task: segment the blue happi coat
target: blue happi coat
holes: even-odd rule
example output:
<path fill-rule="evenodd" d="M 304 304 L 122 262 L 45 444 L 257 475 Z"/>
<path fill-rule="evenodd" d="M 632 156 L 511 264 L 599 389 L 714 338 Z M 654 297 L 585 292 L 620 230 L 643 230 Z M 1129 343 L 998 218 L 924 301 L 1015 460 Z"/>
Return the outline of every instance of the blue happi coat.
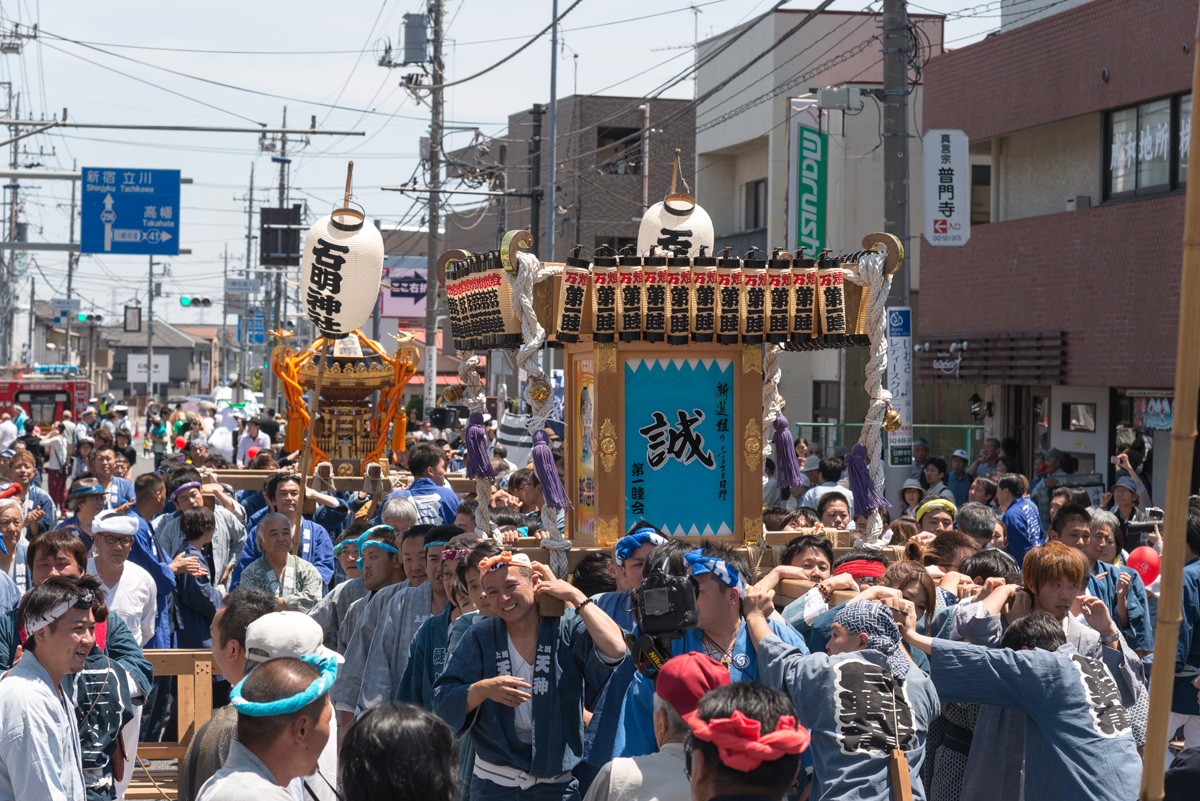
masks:
<path fill-rule="evenodd" d="M 613 747 L 613 757 L 634 757 L 654 753 L 658 750 L 653 728 L 653 708 L 654 684 L 638 672 L 633 678 L 626 693 Z M 759 681 L 758 657 L 749 634 L 748 627 L 743 623 L 734 642 L 729 669 L 732 682 Z M 699 629 L 689 629 L 683 638 L 672 642 L 672 656 L 694 652 L 705 653 L 704 632 Z M 785 623 L 770 618 L 767 623 L 778 637 L 807 655 L 809 648 L 799 633 Z"/>
<path fill-rule="evenodd" d="M 1153 635 L 1151 630 L 1144 583 L 1138 574 L 1130 568 L 1097 562 L 1093 573 L 1088 580 L 1088 592 L 1103 601 L 1110 611 L 1111 617 L 1118 625 L 1129 647 L 1136 651 L 1153 651 Z M 1121 626 L 1117 610 L 1117 587 L 1121 573 L 1129 573 L 1132 580 L 1126 594 L 1128 626 Z"/>
<path fill-rule="evenodd" d="M 1183 569 L 1183 610 L 1178 639 L 1176 661 L 1176 674 L 1172 706 L 1172 711 L 1181 714 L 1195 715 L 1200 714 L 1200 705 L 1196 690 L 1192 683 L 1200 673 L 1200 608 L 1200 556 L 1187 562 Z"/>
<path fill-rule="evenodd" d="M 987 703 L 1026 714 L 1024 798 L 1028 801 L 1065 801 L 1072 798 L 1093 801 L 1128 801 L 1137 797 L 1141 776 L 1141 764 L 1119 688 L 1102 661 L 1080 655 L 1069 642 L 1053 652 L 1038 649 L 1017 651 L 935 640 L 931 656 L 932 678 L 942 702 Z"/>
<path fill-rule="evenodd" d="M 941 705 L 928 675 L 910 668 L 902 681 L 896 681 L 882 652 L 870 649 L 836 655 L 817 653 L 809 655 L 774 636 L 761 640 L 757 650 L 762 683 L 785 690 L 796 707 L 798 722 L 810 729 L 813 782 L 810 798 L 816 801 L 889 801 L 893 798 L 889 769 L 890 751 L 898 745 L 904 749 L 909 766 L 913 799 L 920 801 L 926 797 L 920 776 L 925 752 L 926 734 Z"/>
<path fill-rule="evenodd" d="M 442 612 L 425 621 L 410 644 L 405 668 L 395 694 L 395 700 L 424 706 L 428 710 L 433 711 L 433 684 L 444 669 L 448 654 L 448 643 L 453 607 L 448 602 Z"/>
<path fill-rule="evenodd" d="M 469 735 L 477 756 L 491 763 L 514 768 L 532 776 L 550 778 L 572 770 L 582 757 L 584 672 L 587 668 L 612 668 L 619 663 L 608 659 L 597 649 L 581 618 L 569 610 L 562 618 L 542 617 L 538 629 L 532 687 L 532 744 L 524 744 L 517 738 L 513 709 L 486 699 L 469 714 L 466 707 L 470 686 L 479 680 L 511 674 L 511 661 L 521 657 L 509 653 L 507 626 L 501 618 L 491 618 L 470 626 L 434 686 L 434 712 L 444 719 L 460 737 Z"/>

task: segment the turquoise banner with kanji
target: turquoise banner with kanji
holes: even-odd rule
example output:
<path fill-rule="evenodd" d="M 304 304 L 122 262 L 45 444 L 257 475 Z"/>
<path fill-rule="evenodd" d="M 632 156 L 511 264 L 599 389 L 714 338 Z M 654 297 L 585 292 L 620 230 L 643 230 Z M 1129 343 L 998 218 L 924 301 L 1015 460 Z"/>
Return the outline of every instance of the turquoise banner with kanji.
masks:
<path fill-rule="evenodd" d="M 624 439 L 625 485 L 625 518 L 627 526 L 643 518 L 672 536 L 728 536 L 734 532 L 734 488 L 735 440 L 733 434 L 733 372 L 731 359 L 665 358 L 632 358 L 625 360 Z"/>

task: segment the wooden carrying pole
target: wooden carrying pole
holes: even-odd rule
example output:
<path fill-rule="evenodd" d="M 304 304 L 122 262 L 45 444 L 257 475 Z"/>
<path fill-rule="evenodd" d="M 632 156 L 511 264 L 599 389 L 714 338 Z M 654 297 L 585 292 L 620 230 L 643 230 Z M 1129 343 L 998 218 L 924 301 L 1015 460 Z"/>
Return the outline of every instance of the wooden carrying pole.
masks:
<path fill-rule="evenodd" d="M 321 341 L 309 428 L 301 461 L 301 479 L 298 515 L 293 535 L 292 552 L 298 555 L 302 541 L 302 528 L 304 509 L 307 498 L 308 481 L 312 471 L 313 443 L 315 438 L 325 369 L 330 341 L 328 337 L 322 336 Z M 349 161 L 348 166 L 343 208 L 349 208 L 353 169 L 353 161 Z"/>
<path fill-rule="evenodd" d="M 1173 692 L 1177 645 L 1182 613 L 1182 584 L 1189 497 L 1196 437 L 1198 394 L 1200 390 L 1200 181 L 1190 181 L 1186 191 L 1186 207 L 1174 398 L 1174 408 L 1165 510 L 1161 581 L 1152 673 L 1150 704 L 1144 754 L 1140 801 L 1160 801 L 1164 796 L 1163 776 L 1169 735 L 1169 718 Z M 1193 92 L 1200 88 L 1200 59 L 1195 59 L 1193 75 Z M 1193 105 L 1191 121 L 1193 133 L 1200 125 L 1200 107 Z M 1196 36 L 1196 47 L 1200 47 L 1199 29 Z"/>

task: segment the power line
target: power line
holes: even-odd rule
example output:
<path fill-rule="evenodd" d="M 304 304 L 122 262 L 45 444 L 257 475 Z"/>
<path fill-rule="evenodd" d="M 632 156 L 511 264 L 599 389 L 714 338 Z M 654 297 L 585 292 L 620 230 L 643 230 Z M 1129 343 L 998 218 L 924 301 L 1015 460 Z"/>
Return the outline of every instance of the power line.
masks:
<path fill-rule="evenodd" d="M 471 81 L 496 69 L 517 56 L 548 32 L 580 4 L 583 0 L 575 0 L 572 4 L 547 26 L 507 56 L 490 66 L 467 77 L 450 82 L 444 82 L 438 88 L 444 89 Z"/>
<path fill-rule="evenodd" d="M 330 109 L 371 115 L 394 116 L 375 109 L 362 109 L 272 93 L 202 77 L 137 59 L 117 53 L 110 52 L 84 42 L 43 30 L 39 30 L 39 35 L 50 36 L 56 40 L 73 44 L 116 58 L 168 73 L 180 77 L 219 87 L 262 97 L 266 97 Z M 162 87 L 120 71 L 112 67 L 85 58 L 75 53 L 46 43 L 46 46 L 86 62 L 158 88 Z M 221 111 L 231 112 L 170 90 L 164 90 Z M 454 124 L 481 125 L 491 125 L 495 123 L 453 120 Z M 424 121 L 423 117 L 400 115 L 402 119 Z M 242 118 L 259 125 L 266 125 L 243 116 Z"/>
<path fill-rule="evenodd" d="M 257 125 L 265 127 L 265 123 L 260 122 L 238 113 L 198 99 L 183 93 L 172 90 L 142 78 L 137 77 L 110 66 L 105 65 L 80 55 L 45 42 L 45 46 L 62 53 L 143 84 L 159 89 L 170 94 L 199 104 L 206 107 L 235 117 Z"/>

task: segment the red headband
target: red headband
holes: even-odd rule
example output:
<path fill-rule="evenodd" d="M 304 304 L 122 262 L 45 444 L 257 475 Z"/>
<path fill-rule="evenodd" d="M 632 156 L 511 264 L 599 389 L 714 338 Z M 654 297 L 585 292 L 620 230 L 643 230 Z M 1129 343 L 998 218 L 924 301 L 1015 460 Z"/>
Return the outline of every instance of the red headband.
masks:
<path fill-rule="evenodd" d="M 882 563 L 871 560 L 853 560 L 842 564 L 834 569 L 833 575 L 849 574 L 855 578 L 866 577 L 882 578 L 885 574 L 886 568 Z"/>
<path fill-rule="evenodd" d="M 809 746 L 810 733 L 804 727 L 797 727 L 794 717 L 790 715 L 781 716 L 774 732 L 760 736 L 761 722 L 745 717 L 741 711 L 735 710 L 731 718 L 719 718 L 704 722 L 695 711 L 683 716 L 696 738 L 716 745 L 722 763 L 738 771 L 747 772 L 755 770 L 765 761 L 773 761 L 790 754 L 799 754 Z"/>

